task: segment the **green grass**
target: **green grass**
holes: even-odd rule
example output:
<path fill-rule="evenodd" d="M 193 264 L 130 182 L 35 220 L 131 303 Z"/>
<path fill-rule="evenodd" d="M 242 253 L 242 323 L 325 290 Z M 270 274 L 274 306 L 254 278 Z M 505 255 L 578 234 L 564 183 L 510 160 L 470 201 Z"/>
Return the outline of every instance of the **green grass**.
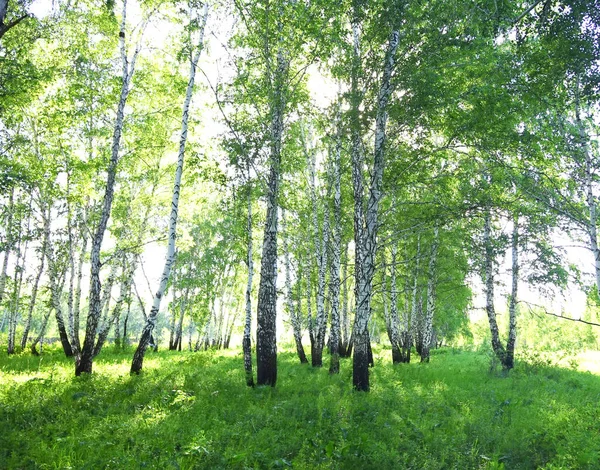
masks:
<path fill-rule="evenodd" d="M 342 360 L 342 374 L 331 378 L 326 371 L 300 365 L 292 352 L 280 352 L 278 387 L 251 389 L 245 386 L 241 355 L 231 352 L 169 353 L 148 354 L 142 376 L 128 376 L 130 354 L 103 353 L 97 358 L 94 375 L 74 379 L 72 363 L 53 350 L 40 359 L 27 355 L 0 358 L 0 468 L 87 468 L 142 468 L 179 469 L 258 468 L 361 469 L 600 468 L 600 377 L 591 373 L 549 366 L 543 362 L 521 362 L 507 378 L 490 371 L 489 360 L 484 354 L 446 349 L 434 352 L 431 364 L 391 365 L 388 350 L 380 350 L 372 376 L 372 391 L 368 394 L 351 392 L 351 361 Z"/>

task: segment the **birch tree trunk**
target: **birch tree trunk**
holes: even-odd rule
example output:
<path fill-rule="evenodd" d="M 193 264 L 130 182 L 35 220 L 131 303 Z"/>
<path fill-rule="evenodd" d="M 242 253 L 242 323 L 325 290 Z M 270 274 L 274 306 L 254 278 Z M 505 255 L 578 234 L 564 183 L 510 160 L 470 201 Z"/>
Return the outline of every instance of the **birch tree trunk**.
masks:
<path fill-rule="evenodd" d="M 316 161 L 314 149 L 311 147 L 312 143 L 310 142 L 312 133 L 309 131 L 307 136 L 305 130 L 302 128 L 302 140 L 308 168 L 309 172 L 309 190 L 312 212 L 312 227 L 317 268 L 316 318 L 313 324 L 311 315 L 311 362 L 313 367 L 321 367 L 326 327 L 325 291 L 326 287 L 327 255 L 328 237 L 329 233 L 328 226 L 328 211 L 327 198 L 324 203 L 324 211 L 322 229 L 319 224 L 318 215 L 317 193 L 315 180 L 316 174 Z"/>
<path fill-rule="evenodd" d="M 110 272 L 106 281 L 104 287 L 101 299 L 101 309 L 102 313 L 100 321 L 99 320 L 98 330 L 101 331 L 105 328 L 109 320 L 110 303 L 112 296 L 112 292 L 115 280 L 117 276 L 117 272 L 119 267 L 118 262 L 113 262 Z"/>
<path fill-rule="evenodd" d="M 14 206 L 14 188 L 12 188 L 9 198 L 9 203 L 7 209 L 8 212 L 6 229 L 7 235 L 6 245 L 5 245 L 3 262 L 2 265 L 2 270 L 0 274 L 0 303 L 4 298 L 6 284 L 8 263 L 12 246 L 12 225 Z"/>
<path fill-rule="evenodd" d="M 145 351 L 149 343 L 156 321 L 162 298 L 166 289 L 171 269 L 175 256 L 175 243 L 181 180 L 187 139 L 189 108 L 192 96 L 198 62 L 203 49 L 204 39 L 204 32 L 208 15 L 208 4 L 204 3 L 202 12 L 200 17 L 199 36 L 195 51 L 190 59 L 190 68 L 185 100 L 183 106 L 181 132 L 177 166 L 175 176 L 169 226 L 169 239 L 165 263 L 159 286 L 154 298 L 153 305 L 141 335 L 140 341 L 133 357 L 131 369 L 131 373 L 139 374 L 142 368 Z"/>
<path fill-rule="evenodd" d="M 341 333 L 339 353 L 341 357 L 349 357 L 348 348 L 349 348 L 350 330 L 350 325 L 348 309 L 348 289 L 347 285 L 348 273 L 348 244 L 344 244 L 344 262 L 342 266 L 341 295 Z"/>
<path fill-rule="evenodd" d="M 276 312 L 277 294 L 276 288 L 277 278 L 277 243 L 278 221 L 278 200 L 280 180 L 281 152 L 286 98 L 285 93 L 285 82 L 289 65 L 281 49 L 277 53 L 277 61 L 273 79 L 273 91 L 270 104 L 271 124 L 271 146 L 269 160 L 269 173 L 267 185 L 267 209 L 263 241 L 257 313 L 257 384 L 275 386 L 277 378 Z"/>
<path fill-rule="evenodd" d="M 176 306 L 178 305 L 177 298 L 177 293 L 174 285 L 172 289 L 173 293 L 173 298 L 171 303 L 172 311 L 171 317 L 170 328 L 169 344 L 168 349 L 171 351 L 176 349 L 175 343 L 175 339 L 176 317 L 177 319 L 176 310 Z M 176 279 L 176 269 L 173 275 Z M 174 283 L 176 282 L 174 279 Z"/>
<path fill-rule="evenodd" d="M 366 281 L 364 217 L 364 187 L 362 170 L 364 165 L 362 151 L 360 115 L 360 106 L 362 102 L 362 95 L 359 89 L 358 79 L 361 68 L 359 25 L 353 22 L 352 26 L 353 36 L 353 60 L 351 82 L 351 148 L 354 203 L 355 272 L 355 319 L 352 333 L 354 354 L 353 359 L 353 386 L 356 390 L 369 391 L 368 359 L 366 340 L 368 335 L 367 327 L 370 313 L 370 298 Z"/>
<path fill-rule="evenodd" d="M 503 368 L 508 371 L 514 367 L 514 356 L 517 333 L 517 314 L 518 292 L 519 268 L 519 215 L 516 211 L 513 217 L 513 230 L 511 239 L 512 261 L 512 274 L 511 293 L 509 303 L 509 329 L 506 349 L 506 353 L 504 357 Z"/>
<path fill-rule="evenodd" d="M 415 267 L 411 302 L 410 319 L 408 313 L 407 314 L 404 320 L 403 330 L 403 349 L 407 364 L 409 363 L 412 344 L 414 339 L 416 347 L 420 350 L 420 342 L 417 337 L 417 334 L 419 330 L 419 301 L 420 297 L 419 292 L 419 283 L 421 250 L 420 235 L 417 235 L 417 247 L 415 261 Z M 415 334 L 413 335 L 413 330 Z"/>
<path fill-rule="evenodd" d="M 215 336 L 213 342 L 213 346 L 217 349 L 221 349 L 223 342 L 223 335 L 224 313 L 224 306 L 225 294 L 224 287 L 222 293 L 221 291 L 219 306 L 219 313 L 217 317 L 215 332 Z"/>
<path fill-rule="evenodd" d="M 38 356 L 41 354 L 37 350 L 37 345 L 42 340 L 46 330 L 49 318 L 52 312 L 52 308 L 49 307 L 47 312 L 44 316 L 38 335 L 34 340 L 31 345 L 31 351 L 33 355 Z"/>
<path fill-rule="evenodd" d="M 31 215 L 28 216 L 26 231 L 24 235 L 22 225 L 20 219 L 17 224 L 16 244 L 15 248 L 16 258 L 14 268 L 12 288 L 12 292 L 5 316 L 8 314 L 8 322 L 7 353 L 10 355 L 16 353 L 16 331 L 20 313 L 20 294 L 24 272 L 26 267 L 26 258 L 28 243 L 28 235 L 30 231 Z M 25 238 L 25 247 L 21 246 Z M 31 200 L 28 207 L 31 211 Z M 9 226 L 9 231 L 13 228 Z"/>
<path fill-rule="evenodd" d="M 282 221 L 282 230 L 283 234 L 282 241 L 284 254 L 285 270 L 286 302 L 286 306 L 290 317 L 297 354 L 301 363 L 308 363 L 302 343 L 302 332 L 299 312 L 295 309 L 293 298 L 291 278 L 291 272 L 289 247 L 288 240 L 289 234 L 287 230 L 285 211 L 282 207 L 281 213 Z"/>
<path fill-rule="evenodd" d="M 311 361 L 313 367 L 322 367 L 322 357 L 325 344 L 325 339 L 327 323 L 327 318 L 325 302 L 326 282 L 326 275 L 328 263 L 329 213 L 328 197 L 324 202 L 324 210 L 320 249 L 318 267 L 317 294 L 317 312 L 315 328 L 315 346 Z"/>
<path fill-rule="evenodd" d="M 382 259 L 381 278 L 381 295 L 384 319 L 386 330 L 387 335 L 391 345 L 392 345 L 392 355 L 394 358 L 394 351 L 392 334 L 391 323 L 391 318 L 390 307 L 388 303 L 387 271 L 387 259 L 385 259 L 385 252 L 384 254 L 384 259 Z"/>
<path fill-rule="evenodd" d="M 306 274 L 306 285 L 307 293 L 306 291 L 307 309 L 307 326 L 309 334 L 309 338 L 311 350 L 311 360 L 315 353 L 316 342 L 314 325 L 314 321 L 312 309 L 312 284 L 310 264 L 306 259 L 303 264 L 303 270 Z"/>
<path fill-rule="evenodd" d="M 391 285 L 390 328 L 390 340 L 392 344 L 392 359 L 394 364 L 398 363 L 405 362 L 403 352 L 401 349 L 401 344 L 399 328 L 400 321 L 399 317 L 398 308 L 397 281 L 396 269 L 397 257 L 397 246 L 395 241 L 392 246 L 391 271 L 391 277 L 390 281 Z"/>
<path fill-rule="evenodd" d="M 21 349 L 25 350 L 28 339 L 34 310 L 37 298 L 40 280 L 44 269 L 45 255 L 47 247 L 47 241 L 46 236 L 44 233 L 41 249 L 41 253 L 38 270 L 33 283 L 31 297 L 28 305 L 27 316 L 21 341 Z"/>
<path fill-rule="evenodd" d="M 178 279 L 183 276 L 183 268 L 175 264 L 172 274 L 173 283 L 172 290 L 172 300 L 170 304 L 171 310 L 171 318 L 169 332 L 169 344 L 168 349 L 171 351 L 176 350 L 177 344 L 176 335 L 177 321 L 178 315 L 177 311 L 178 307 L 182 309 L 183 295 L 183 291 L 178 295 L 178 290 L 176 286 Z"/>
<path fill-rule="evenodd" d="M 148 317 L 146 312 L 145 305 L 140 295 L 136 285 L 135 281 L 133 281 L 133 285 L 136 296 L 140 310 L 141 311 L 144 322 L 147 322 Z M 156 343 L 152 335 L 151 335 L 150 339 L 149 344 L 152 345 L 156 348 Z"/>
<path fill-rule="evenodd" d="M 243 349 L 244 363 L 244 367 L 247 386 L 254 387 L 254 381 L 252 367 L 251 340 L 252 304 L 251 306 L 252 294 L 252 285 L 254 272 L 253 255 L 253 239 L 252 216 L 252 192 L 249 185 L 247 199 L 247 223 L 246 227 L 247 237 L 247 266 L 248 272 L 245 296 L 245 320 L 242 345 Z M 249 178 L 249 162 L 248 164 L 248 180 Z"/>
<path fill-rule="evenodd" d="M 225 331 L 223 346 L 224 349 L 229 349 L 234 326 L 237 321 L 239 315 L 239 311 L 240 303 L 238 298 L 236 301 L 234 308 L 233 307 L 234 314 L 228 318 L 228 320 Z M 181 352 L 181 341 L 179 344 L 179 349 Z"/>
<path fill-rule="evenodd" d="M 353 381 L 354 389 L 360 391 L 369 391 L 369 345 L 368 325 L 370 317 L 370 307 L 377 246 L 378 212 L 383 174 L 385 163 L 384 152 L 387 115 L 387 106 L 392 89 L 391 77 L 394 66 L 394 59 L 399 40 L 399 31 L 393 31 L 390 38 L 386 55 L 381 85 L 378 96 L 376 118 L 374 150 L 374 159 L 366 211 L 364 215 L 364 231 L 363 227 L 363 204 L 364 192 L 362 180 L 362 158 L 360 154 L 360 141 L 357 123 L 353 122 L 352 139 L 354 196 L 355 200 L 355 241 L 357 248 L 356 258 L 357 262 L 356 313 L 354 333 Z M 358 32 L 357 24 L 353 24 L 355 61 L 360 60 Z M 361 101 L 354 98 L 353 111 L 356 121 L 359 111 L 357 105 Z M 357 76 L 353 78 L 352 88 L 353 94 L 357 94 Z M 354 74 L 358 72 L 358 68 L 354 67 Z"/>
<path fill-rule="evenodd" d="M 597 222 L 597 204 L 593 192 L 594 165 L 592 161 L 591 151 L 589 147 L 588 140 L 583 122 L 581 118 L 580 99 L 580 88 L 579 77 L 577 77 L 575 95 L 575 117 L 580 145 L 584 153 L 585 161 L 585 186 L 586 200 L 589 217 L 587 229 L 588 235 L 590 239 L 590 247 L 594 260 L 594 266 L 596 285 L 596 290 L 600 298 L 600 249 L 598 245 Z"/>
<path fill-rule="evenodd" d="M 17 243 L 16 250 L 17 258 L 15 263 L 12 298 L 10 303 L 9 312 L 9 321 L 7 353 L 10 355 L 16 353 L 16 330 L 20 312 L 20 292 L 23 278 L 23 274 L 25 270 L 26 264 L 27 241 L 23 250 L 21 244 L 23 237 L 21 228 L 19 228 L 19 232 L 17 238 Z"/>
<path fill-rule="evenodd" d="M 422 334 L 423 338 L 421 352 L 421 362 L 430 362 L 430 352 L 433 336 L 433 318 L 435 310 L 435 292 L 437 279 L 436 278 L 436 267 L 439 239 L 439 229 L 437 225 L 434 228 L 434 238 L 432 243 L 428 269 L 427 302 L 426 311 L 424 318 Z"/>
<path fill-rule="evenodd" d="M 100 300 L 101 292 L 100 272 L 102 264 L 100 258 L 101 248 L 111 211 L 118 165 L 124 117 L 125 107 L 130 90 L 130 85 L 135 69 L 135 64 L 139 49 L 138 45 L 129 64 L 125 42 L 126 24 L 126 11 L 127 1 L 123 1 L 122 18 L 119 36 L 122 66 L 122 85 L 117 110 L 111 148 L 111 156 L 107 171 L 107 180 L 100 218 L 92 240 L 90 259 L 90 274 L 89 307 L 86 323 L 86 331 L 83 346 L 76 360 L 75 375 L 79 376 L 83 373 L 92 373 L 92 369 L 97 330 L 101 314 L 101 304 Z"/>
<path fill-rule="evenodd" d="M 69 273 L 69 283 L 67 295 L 67 315 L 68 333 L 73 353 L 76 357 L 79 351 L 78 342 L 79 330 L 75 330 L 74 313 L 74 296 L 76 272 L 75 263 L 75 242 L 73 233 L 72 210 L 70 200 L 70 181 L 71 177 L 69 169 L 67 167 L 66 178 L 66 189 L 67 223 L 68 249 Z"/>
<path fill-rule="evenodd" d="M 489 209 L 486 209 L 484 216 L 484 235 L 483 239 L 484 243 L 485 256 L 484 261 L 484 279 L 486 302 L 486 311 L 490 327 L 492 342 L 492 347 L 495 354 L 502 364 L 504 364 L 505 352 L 503 345 L 501 344 L 494 305 L 494 274 L 493 270 L 494 258 L 491 236 L 491 214 Z"/>
<path fill-rule="evenodd" d="M 76 283 L 74 295 L 73 310 L 73 341 L 77 351 L 81 351 L 80 337 L 79 339 L 80 323 L 80 310 L 82 290 L 81 286 L 83 274 L 83 267 L 87 250 L 88 238 L 86 222 L 87 217 L 85 217 L 81 222 L 82 245 L 77 268 Z"/>
<path fill-rule="evenodd" d="M 64 352 L 67 357 L 72 357 L 73 353 L 67 332 L 65 327 L 61 302 L 61 298 L 62 288 L 58 278 L 64 278 L 64 275 L 59 275 L 57 266 L 54 257 L 54 251 L 50 235 L 50 208 L 46 209 L 42 208 L 44 223 L 44 236 L 47 241 L 47 246 L 46 253 L 48 265 L 48 270 L 52 305 L 55 312 L 55 316 L 60 339 Z"/>
<path fill-rule="evenodd" d="M 112 314 L 100 330 L 94 350 L 94 356 L 97 356 L 100 352 L 109 334 L 111 326 L 116 323 L 117 319 L 119 316 L 124 302 L 131 288 L 133 280 L 133 266 L 128 263 L 124 255 L 123 266 L 123 271 L 121 276 L 120 291 L 119 296 L 113 310 Z"/>
<path fill-rule="evenodd" d="M 180 304 L 180 312 L 178 321 L 177 325 L 174 349 L 181 351 L 182 345 L 183 323 L 188 303 L 189 293 L 189 288 L 186 288 L 184 293 L 183 298 Z"/>
<path fill-rule="evenodd" d="M 330 333 L 331 355 L 329 371 L 330 375 L 339 373 L 339 360 L 340 356 L 339 352 L 340 338 L 340 277 L 341 255 L 341 237 L 342 231 L 341 222 L 341 172 L 340 168 L 341 150 L 340 121 L 338 112 L 336 144 L 333 156 L 332 169 L 333 189 L 333 206 L 334 217 L 333 224 L 332 255 L 330 279 L 331 293 L 331 328 Z"/>

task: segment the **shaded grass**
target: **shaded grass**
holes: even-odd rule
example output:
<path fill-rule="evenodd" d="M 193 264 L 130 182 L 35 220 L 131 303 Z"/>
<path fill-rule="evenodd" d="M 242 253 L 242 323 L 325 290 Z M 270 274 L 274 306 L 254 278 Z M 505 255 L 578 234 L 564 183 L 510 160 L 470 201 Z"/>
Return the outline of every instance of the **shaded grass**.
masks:
<path fill-rule="evenodd" d="M 435 351 L 430 364 L 390 365 L 390 351 L 382 350 L 372 373 L 372 391 L 368 394 L 351 392 L 351 361 L 343 360 L 341 375 L 330 377 L 326 370 L 300 365 L 291 351 L 279 354 L 279 380 L 276 388 L 246 388 L 241 355 L 231 352 L 172 353 L 167 351 L 148 355 L 142 376 L 128 376 L 131 354 L 104 352 L 97 358 L 94 375 L 74 379 L 72 363 L 55 350 L 38 359 L 27 355 L 0 358 L 0 468 L 174 468 L 359 468 L 364 469 L 413 468 L 417 469 L 518 468 L 600 468 L 600 376 L 523 361 L 507 378 L 489 371 L 489 359 L 482 354 L 452 350 Z"/>

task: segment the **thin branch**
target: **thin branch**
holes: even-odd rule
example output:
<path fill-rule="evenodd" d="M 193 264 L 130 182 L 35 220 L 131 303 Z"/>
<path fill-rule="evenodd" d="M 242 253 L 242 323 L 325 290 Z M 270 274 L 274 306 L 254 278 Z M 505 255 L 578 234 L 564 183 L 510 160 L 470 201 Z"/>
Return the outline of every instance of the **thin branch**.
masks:
<path fill-rule="evenodd" d="M 0 40 L 4 35 L 4 34 L 14 27 L 18 24 L 25 19 L 30 17 L 30 15 L 29 14 L 25 14 L 20 17 L 19 17 L 12 21 L 6 24 L 2 23 L 0 23 Z"/>
<path fill-rule="evenodd" d="M 596 326 L 600 327 L 600 324 L 582 319 L 573 318 L 564 316 L 563 315 L 548 311 L 546 307 L 528 302 L 524 301 L 519 301 L 519 303 L 524 303 L 529 307 L 530 313 L 534 313 L 533 308 L 531 307 L 535 307 L 541 310 L 544 314 L 566 320 L 582 323 L 589 325 Z"/>
<path fill-rule="evenodd" d="M 536 7 L 545 0 L 537 0 L 537 1 L 521 14 L 517 19 L 513 21 L 512 25 L 515 26 Z"/>

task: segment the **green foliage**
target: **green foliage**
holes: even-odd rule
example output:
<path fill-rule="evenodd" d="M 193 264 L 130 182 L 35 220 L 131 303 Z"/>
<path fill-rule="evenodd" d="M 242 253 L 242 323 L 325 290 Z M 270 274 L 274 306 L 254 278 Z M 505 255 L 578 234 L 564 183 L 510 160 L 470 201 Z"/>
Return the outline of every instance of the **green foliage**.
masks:
<path fill-rule="evenodd" d="M 342 374 L 330 377 L 325 370 L 299 366 L 292 351 L 280 354 L 280 381 L 277 388 L 245 388 L 241 356 L 232 352 L 160 353 L 148 355 L 143 376 L 128 376 L 129 355 L 103 351 L 97 359 L 95 376 L 71 378 L 71 364 L 57 349 L 37 359 L 26 355 L 0 358 L 0 467 L 5 468 L 289 468 L 370 468 L 471 469 L 596 468 L 600 462 L 600 443 L 594 431 L 600 410 L 597 395 L 600 377 L 542 364 L 520 362 L 508 378 L 487 374 L 486 356 L 452 349 L 435 350 L 432 364 L 391 365 L 384 362 L 390 351 L 376 351 L 376 366 L 373 370 L 373 388 L 370 394 L 353 393 L 347 386 L 351 363 L 342 360 Z"/>

